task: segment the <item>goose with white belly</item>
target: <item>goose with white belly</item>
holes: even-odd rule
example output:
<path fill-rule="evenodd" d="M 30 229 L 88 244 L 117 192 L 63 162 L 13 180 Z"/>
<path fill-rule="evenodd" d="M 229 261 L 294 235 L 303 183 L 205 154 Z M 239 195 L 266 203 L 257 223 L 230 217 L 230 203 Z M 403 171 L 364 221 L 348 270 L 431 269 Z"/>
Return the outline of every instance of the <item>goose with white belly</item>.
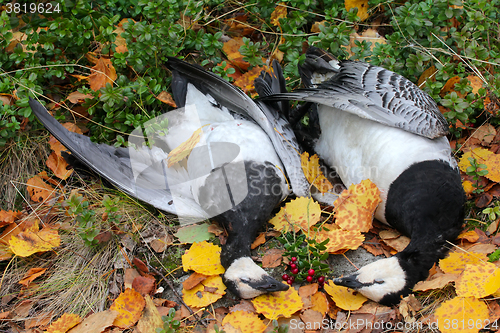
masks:
<path fill-rule="evenodd" d="M 456 162 L 452 156 L 449 142 L 445 136 L 448 132 L 448 125 L 432 98 L 407 79 L 388 70 L 361 62 L 349 61 L 339 61 L 325 51 L 312 47 L 307 51 L 305 63 L 300 67 L 301 76 L 306 88 L 265 98 L 263 100 L 297 100 L 315 103 L 317 108 L 320 133 L 309 139 L 318 155 L 331 167 L 335 169 L 346 186 L 368 178 L 377 185 L 381 192 L 382 201 L 374 215 L 377 219 L 392 226 L 412 239 L 409 245 L 401 252 L 390 258 L 379 260 L 363 267 L 351 276 L 335 279 L 334 283 L 358 290 L 367 297 L 383 304 L 395 304 L 404 296 L 410 293 L 414 285 L 428 276 L 428 271 L 436 261 L 445 256 L 447 241 L 453 241 L 460 232 L 464 217 L 465 198 Z"/>
<path fill-rule="evenodd" d="M 299 195 L 308 195 L 308 184 L 300 169 L 300 157 L 294 135 L 287 121 L 276 111 L 261 102 L 256 103 L 242 92 L 224 80 L 200 67 L 171 57 L 166 65 L 173 73 L 172 90 L 179 109 L 164 114 L 168 121 L 167 132 L 160 128 L 159 135 L 148 133 L 147 141 L 154 146 L 149 149 L 140 129 L 129 136 L 129 142 L 135 143 L 128 149 L 93 143 L 85 136 L 70 132 L 55 120 L 39 102 L 30 99 L 30 106 L 37 117 L 44 125 L 74 156 L 124 192 L 162 210 L 176 214 L 185 220 L 202 220 L 212 217 L 223 225 L 228 232 L 227 243 L 222 247 L 221 262 L 226 270 L 223 276 L 224 284 L 236 295 L 243 298 L 251 298 L 267 292 L 285 290 L 289 287 L 271 277 L 250 259 L 250 246 L 259 230 L 270 216 L 276 205 L 290 193 L 284 173 L 286 171 L 293 189 Z M 168 153 L 189 138 L 201 128 L 200 140 L 186 160 L 167 168 Z M 145 128 L 157 128 L 166 124 L 162 118 L 145 124 Z M 260 83 L 269 91 L 275 89 L 278 76 L 272 76 L 273 81 Z"/>

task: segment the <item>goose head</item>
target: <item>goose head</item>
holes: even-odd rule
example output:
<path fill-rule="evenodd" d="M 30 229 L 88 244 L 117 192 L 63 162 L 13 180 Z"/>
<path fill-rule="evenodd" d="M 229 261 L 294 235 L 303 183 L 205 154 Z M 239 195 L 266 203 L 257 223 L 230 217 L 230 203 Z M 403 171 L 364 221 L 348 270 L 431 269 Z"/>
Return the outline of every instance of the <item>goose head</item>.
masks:
<path fill-rule="evenodd" d="M 286 290 L 290 287 L 282 283 L 272 277 L 260 267 L 249 257 L 241 257 L 230 264 L 223 276 L 223 281 L 227 288 L 235 295 L 241 298 L 246 299 L 253 298 L 265 293 Z"/>

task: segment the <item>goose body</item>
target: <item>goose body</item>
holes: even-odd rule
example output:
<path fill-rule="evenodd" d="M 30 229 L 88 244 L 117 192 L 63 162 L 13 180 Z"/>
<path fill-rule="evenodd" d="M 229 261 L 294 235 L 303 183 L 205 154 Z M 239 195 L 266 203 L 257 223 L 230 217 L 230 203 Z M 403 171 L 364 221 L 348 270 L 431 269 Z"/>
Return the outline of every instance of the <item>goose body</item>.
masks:
<path fill-rule="evenodd" d="M 371 299 L 384 304 L 394 304 L 409 293 L 416 282 L 425 279 L 431 266 L 446 253 L 446 242 L 454 240 L 460 231 L 464 216 L 463 207 L 465 200 L 457 165 L 451 154 L 449 143 L 445 136 L 448 126 L 432 98 L 402 76 L 381 68 L 360 62 L 340 61 L 320 49 L 310 48 L 306 55 L 306 62 L 300 67 L 302 79 L 307 88 L 272 96 L 267 99 L 303 100 L 315 104 L 320 133 L 312 133 L 312 149 L 332 168 L 336 171 L 346 186 L 357 183 L 364 179 L 370 179 L 380 189 L 382 200 L 374 216 L 379 220 L 390 225 L 412 239 L 406 249 L 390 258 L 379 260 L 363 267 L 351 276 L 335 279 L 334 283 L 355 289 Z"/>
<path fill-rule="evenodd" d="M 266 292 L 286 290 L 287 286 L 271 277 L 250 259 L 250 246 L 259 230 L 267 220 L 275 206 L 290 193 L 285 176 L 286 171 L 295 192 L 301 195 L 308 195 L 308 184 L 300 170 L 300 157 L 294 135 L 286 120 L 275 110 L 261 102 L 256 103 L 240 91 L 219 77 L 199 67 L 171 57 L 167 64 L 173 75 L 172 90 L 179 109 L 167 113 L 144 126 L 162 130 L 147 134 L 147 141 L 153 146 L 148 148 L 141 129 L 136 129 L 129 138 L 129 142 L 133 143 L 129 149 L 93 143 L 85 136 L 70 132 L 57 122 L 40 103 L 30 99 L 30 105 L 34 113 L 49 131 L 77 158 L 123 191 L 162 210 L 176 214 L 186 223 L 214 217 L 228 232 L 227 242 L 221 249 L 221 262 L 226 270 L 223 276 L 224 284 L 238 297 L 251 298 Z M 193 148 L 186 160 L 167 167 L 168 152 L 180 145 L 201 129 L 200 140 Z M 276 92 L 277 75 L 260 82 L 263 91 Z"/>

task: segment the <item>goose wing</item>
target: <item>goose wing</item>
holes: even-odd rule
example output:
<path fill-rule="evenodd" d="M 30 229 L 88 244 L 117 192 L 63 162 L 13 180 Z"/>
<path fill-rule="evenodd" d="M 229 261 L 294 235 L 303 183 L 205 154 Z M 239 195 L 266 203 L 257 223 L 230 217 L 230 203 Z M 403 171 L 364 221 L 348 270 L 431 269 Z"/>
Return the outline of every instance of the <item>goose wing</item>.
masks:
<path fill-rule="evenodd" d="M 207 71 L 200 66 L 188 63 L 175 58 L 168 57 L 167 67 L 185 77 L 202 92 L 210 94 L 219 104 L 234 112 L 239 113 L 254 120 L 265 132 L 269 137 L 276 151 L 284 166 L 292 187 L 293 192 L 298 196 L 309 196 L 309 184 L 306 179 L 301 168 L 299 151 L 300 153 L 300 148 L 296 140 L 294 133 L 287 120 L 276 110 L 265 102 L 260 102 L 257 104 L 248 96 L 240 90 L 215 74 Z"/>
<path fill-rule="evenodd" d="M 162 163 L 149 163 L 153 160 L 152 156 L 158 155 L 160 149 L 150 149 L 140 145 L 136 145 L 141 148 L 133 150 L 134 158 L 130 158 L 130 150 L 126 148 L 117 148 L 108 145 L 92 143 L 88 137 L 69 131 L 50 115 L 44 106 L 34 99 L 30 99 L 29 104 L 34 113 L 49 132 L 58 140 L 78 159 L 122 191 L 157 208 L 189 219 L 198 220 L 207 218 L 206 214 L 190 195 L 188 190 L 176 189 L 175 194 L 171 192 L 169 184 L 180 186 L 188 179 L 187 175 L 178 170 L 168 168 Z M 144 166 L 130 164 L 139 163 L 144 161 Z M 133 170 L 141 170 L 140 175 Z"/>
<path fill-rule="evenodd" d="M 302 77 L 306 85 L 314 85 L 314 79 L 323 76 L 325 81 L 312 88 L 300 89 L 293 92 L 275 95 L 265 99 L 279 100 L 280 99 L 308 101 L 350 112 L 361 117 L 432 139 L 446 135 L 448 131 L 448 123 L 439 110 L 435 101 L 427 94 L 406 78 L 389 70 L 362 62 L 354 61 L 337 61 L 334 57 L 319 49 L 314 48 L 308 51 L 305 64 L 301 66 Z"/>

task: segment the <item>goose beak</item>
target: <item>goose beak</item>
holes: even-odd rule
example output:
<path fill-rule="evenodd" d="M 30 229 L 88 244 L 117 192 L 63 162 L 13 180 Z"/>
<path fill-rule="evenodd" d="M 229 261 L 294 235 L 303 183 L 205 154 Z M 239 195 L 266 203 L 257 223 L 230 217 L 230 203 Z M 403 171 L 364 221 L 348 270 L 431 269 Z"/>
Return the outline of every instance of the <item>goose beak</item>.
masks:
<path fill-rule="evenodd" d="M 365 285 L 357 280 L 357 275 L 353 275 L 345 277 L 337 278 L 333 280 L 334 284 L 337 285 L 346 287 L 357 290 L 361 288 Z"/>
<path fill-rule="evenodd" d="M 253 288 L 260 291 L 267 293 L 267 292 L 284 291 L 289 289 L 288 285 L 282 283 L 268 275 L 263 275 L 260 280 L 250 282 L 249 285 Z"/>

